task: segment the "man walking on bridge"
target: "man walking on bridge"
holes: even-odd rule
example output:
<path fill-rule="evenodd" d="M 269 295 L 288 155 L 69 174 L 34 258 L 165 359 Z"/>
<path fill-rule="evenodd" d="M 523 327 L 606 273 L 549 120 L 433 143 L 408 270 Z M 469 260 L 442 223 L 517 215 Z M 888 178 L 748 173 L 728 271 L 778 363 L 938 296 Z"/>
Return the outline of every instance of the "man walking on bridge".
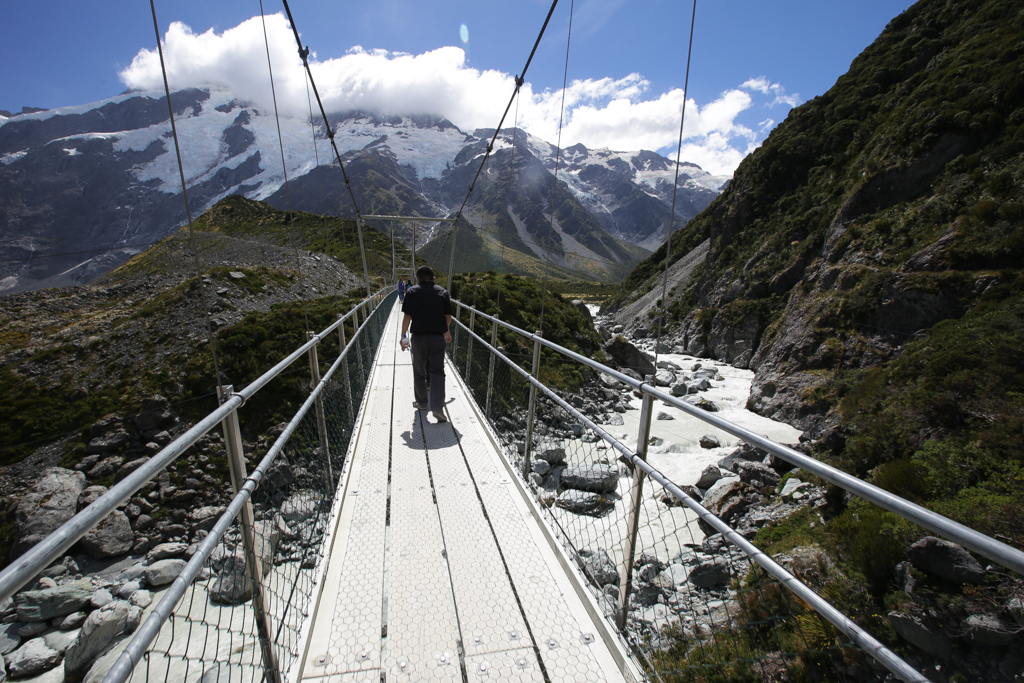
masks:
<path fill-rule="evenodd" d="M 435 284 L 433 270 L 425 265 L 416 270 L 418 284 L 407 289 L 402 308 L 404 315 L 402 327 L 402 346 L 404 350 L 410 346 L 407 335 L 411 328 L 412 336 L 411 343 L 415 401 L 413 405 L 419 410 L 430 409 L 438 422 L 447 422 L 444 412 L 445 392 L 444 359 L 446 344 L 452 340 L 449 328 L 453 311 L 449 293 L 443 288 Z"/>

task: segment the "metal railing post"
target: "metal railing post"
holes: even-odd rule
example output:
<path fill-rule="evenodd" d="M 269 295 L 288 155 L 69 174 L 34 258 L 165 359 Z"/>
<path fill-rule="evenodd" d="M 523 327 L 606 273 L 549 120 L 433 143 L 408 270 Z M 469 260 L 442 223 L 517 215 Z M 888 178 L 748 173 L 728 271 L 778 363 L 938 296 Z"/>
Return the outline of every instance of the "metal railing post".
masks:
<path fill-rule="evenodd" d="M 250 501 L 246 501 L 239 514 L 247 565 L 252 583 L 252 603 L 265 669 L 266 678 L 275 683 L 282 683 L 278 662 L 272 646 L 272 630 L 268 612 L 265 607 L 262 580 L 262 563 L 256 552 L 255 523 L 253 506 Z M 235 495 L 240 492 L 247 476 L 241 433 L 236 409 L 231 411 L 222 421 L 223 433 L 229 466 L 231 482 Z M 233 395 L 233 385 L 226 385 L 220 397 L 222 403 Z"/>
<path fill-rule="evenodd" d="M 360 326 L 359 319 L 360 308 L 361 308 L 362 303 L 354 308 L 352 317 L 354 329 L 353 332 L 353 338 L 355 339 L 358 330 Z M 360 375 L 365 381 L 366 375 L 362 354 L 359 348 L 354 349 L 358 364 Z"/>
<path fill-rule="evenodd" d="M 645 472 L 637 466 L 634 470 L 630 496 L 630 504 L 619 585 L 620 597 L 620 604 L 616 619 L 618 628 L 624 631 L 628 612 L 631 581 L 642 501 L 642 491 Z M 646 460 L 653 409 L 653 396 L 645 392 L 643 394 L 636 452 L 639 459 Z"/>
<path fill-rule="evenodd" d="M 531 384 L 529 399 L 526 440 L 524 450 L 523 473 L 524 478 L 528 480 L 531 467 L 531 459 L 533 444 L 533 435 L 536 409 L 537 389 L 535 385 Z M 539 338 L 541 334 L 540 329 L 536 333 L 537 338 L 534 343 L 533 360 L 531 375 L 534 379 L 538 379 L 540 363 L 541 344 Z"/>
<path fill-rule="evenodd" d="M 490 411 L 495 361 L 496 357 L 494 351 L 492 350 L 490 354 L 490 358 L 487 384 L 485 408 L 485 417 L 490 420 Z M 496 321 L 497 315 L 493 321 L 492 319 L 492 324 L 490 344 L 493 349 L 497 348 L 496 342 L 497 330 L 498 325 Z"/>
<path fill-rule="evenodd" d="M 472 335 L 468 335 L 467 355 L 467 359 L 465 375 L 465 382 L 468 388 L 470 386 L 469 382 L 470 378 L 472 355 L 473 339 Z M 474 331 L 475 316 L 476 310 L 471 308 L 470 319 L 468 327 L 472 331 Z"/>
<path fill-rule="evenodd" d="M 455 324 L 453 335 L 453 345 L 452 358 L 453 366 L 457 361 L 457 355 L 459 339 L 459 326 Z M 462 304 L 456 300 L 454 320 L 458 323 L 460 320 L 460 316 Z"/>
<path fill-rule="evenodd" d="M 352 401 L 352 395 L 350 377 L 350 372 L 348 362 L 348 357 L 343 358 L 342 369 L 344 376 L 344 383 L 347 401 L 347 405 L 348 415 L 350 423 L 354 423 L 354 411 Z M 346 340 L 344 328 L 344 324 L 338 325 L 339 347 L 339 354 L 345 351 L 346 344 Z M 340 319 L 344 316 L 338 313 L 338 318 Z"/>
<path fill-rule="evenodd" d="M 323 402 L 323 391 L 316 398 L 315 408 L 319 434 L 321 442 L 321 454 L 329 484 L 327 490 L 333 490 L 333 475 Z M 320 374 L 318 362 L 317 345 L 312 345 L 309 350 L 309 358 L 311 378 L 310 391 L 313 391 L 320 382 Z M 315 336 L 313 332 L 307 331 L 307 341 Z"/>

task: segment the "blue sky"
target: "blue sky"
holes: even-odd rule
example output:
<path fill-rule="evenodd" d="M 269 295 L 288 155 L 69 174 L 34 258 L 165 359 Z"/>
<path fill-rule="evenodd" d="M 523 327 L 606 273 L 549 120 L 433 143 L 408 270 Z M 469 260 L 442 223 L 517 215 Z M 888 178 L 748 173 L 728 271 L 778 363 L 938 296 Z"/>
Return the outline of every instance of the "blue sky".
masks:
<path fill-rule="evenodd" d="M 695 102 L 694 128 L 687 151 L 714 171 L 726 172 L 798 103 L 825 92 L 893 17 L 912 4 L 906 0 L 786 0 L 771 3 L 742 0 L 705 0 L 698 4 L 688 100 Z M 381 68 L 399 52 L 418 57 L 452 45 L 464 51 L 462 63 L 449 51 L 443 61 L 419 61 L 418 68 L 459 72 L 433 88 L 460 87 L 468 91 L 440 106 L 456 110 L 443 113 L 463 128 L 496 124 L 510 91 L 507 80 L 467 77 L 490 69 L 508 76 L 519 73 L 550 4 L 548 0 L 381 0 L 345 4 L 326 0 L 291 0 L 292 9 L 303 38 L 321 62 L 343 59 L 357 45 L 380 58 L 360 61 L 369 69 Z M 568 68 L 569 80 L 580 83 L 569 105 L 573 125 L 565 129 L 563 144 L 580 141 L 591 146 L 671 148 L 666 131 L 678 127 L 678 106 L 683 85 L 691 3 L 662 0 L 575 0 Z M 141 51 L 154 47 L 149 2 L 117 0 L 89 3 L 62 1 L 5 4 L 0 56 L 4 66 L 0 90 L 0 108 L 18 112 L 23 105 L 51 108 L 85 103 L 114 96 L 127 88 L 121 74 Z M 521 125 L 546 140 L 555 140 L 571 1 L 561 0 L 528 75 L 533 100 L 525 103 Z M 197 35 L 211 29 L 218 35 L 259 14 L 259 1 L 156 0 L 162 31 L 173 21 L 183 22 Z M 397 103 L 408 88 L 407 82 L 366 101 Z M 352 70 L 336 60 L 337 70 L 326 70 L 316 79 L 341 78 Z M 194 71 L 182 70 L 177 85 L 193 85 Z M 221 76 L 227 86 L 244 77 L 225 69 Z M 234 39 L 255 49 L 252 31 Z M 280 13 L 283 5 L 264 0 L 267 13 Z M 206 47 L 194 40 L 187 49 L 202 52 Z M 144 78 L 136 73 L 135 85 L 152 83 Z M 469 41 L 459 37 L 464 23 Z M 281 55 L 291 48 L 281 43 Z"/>

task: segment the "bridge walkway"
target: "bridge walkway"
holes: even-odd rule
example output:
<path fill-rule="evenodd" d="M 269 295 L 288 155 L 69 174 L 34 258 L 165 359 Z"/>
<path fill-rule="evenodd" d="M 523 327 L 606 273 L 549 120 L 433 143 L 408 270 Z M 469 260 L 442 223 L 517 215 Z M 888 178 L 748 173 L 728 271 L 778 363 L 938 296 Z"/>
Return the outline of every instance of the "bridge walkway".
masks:
<path fill-rule="evenodd" d="M 320 683 L 426 681 L 622 681 L 628 668 L 623 652 L 581 585 L 581 580 L 539 524 L 516 479 L 494 445 L 450 363 L 446 366 L 448 423 L 437 423 L 429 412 L 414 410 L 410 354 L 399 350 L 400 314 L 396 303 L 377 355 L 350 464 L 340 485 L 330 557 L 302 668 L 302 679 Z"/>

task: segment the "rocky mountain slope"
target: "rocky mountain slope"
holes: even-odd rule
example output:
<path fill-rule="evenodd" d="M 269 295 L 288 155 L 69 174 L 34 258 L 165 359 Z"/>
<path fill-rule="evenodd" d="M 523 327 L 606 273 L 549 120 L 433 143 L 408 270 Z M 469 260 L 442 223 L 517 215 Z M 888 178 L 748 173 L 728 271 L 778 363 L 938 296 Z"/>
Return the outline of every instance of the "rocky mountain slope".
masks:
<path fill-rule="evenodd" d="M 895 19 L 828 92 L 798 107 L 740 167 L 722 195 L 680 232 L 669 257 L 676 264 L 707 240 L 708 256 L 670 289 L 667 343 L 756 370 L 749 408 L 807 430 L 804 448 L 876 484 L 1016 546 L 1024 547 L 1022 468 L 1024 289 L 1024 12 L 1017 3 L 995 0 L 920 1 Z M 970 602 L 982 595 L 1003 622 L 1013 624 L 1006 606 L 1018 577 L 965 591 L 944 583 L 923 594 L 896 568 L 919 532 L 895 516 L 833 492 L 826 525 L 812 532 L 789 525 L 771 539 L 819 543 L 857 572 L 873 600 L 850 608 L 906 616 L 915 626 L 971 649 Z M 613 304 L 627 328 L 654 327 L 666 250 L 664 246 L 632 272 Z M 628 306 L 646 296 L 648 312 L 638 321 Z"/>
<path fill-rule="evenodd" d="M 43 287 L 86 283 L 122 263 L 186 222 L 165 100 L 161 92 L 131 93 L 89 105 L 0 117 L 0 292 L 10 293 Z M 651 152 L 613 152 L 576 146 L 565 151 L 558 173 L 563 185 L 550 208 L 555 148 L 520 131 L 517 138 L 516 184 L 510 216 L 501 203 L 506 191 L 499 176 L 507 172 L 513 131 L 503 131 L 487 169 L 493 186 L 476 188 L 469 221 L 495 233 L 487 240 L 519 250 L 533 264 L 550 246 L 555 262 L 589 279 L 618 279 L 661 238 L 670 205 L 674 164 Z M 190 89 L 171 93 L 193 214 L 198 215 L 225 196 L 236 194 L 270 202 L 274 207 L 350 216 L 354 213 L 322 128 L 298 118 L 281 118 L 285 163 L 282 167 L 274 115 L 240 102 L 228 91 Z M 353 111 L 330 116 L 362 213 L 445 217 L 459 208 L 492 131 L 464 132 L 438 117 L 379 117 Z M 726 182 L 687 163 L 681 170 L 677 225 L 682 225 L 710 202 Z M 421 245 L 435 234 L 431 225 L 420 231 Z M 408 241 L 409 226 L 398 226 L 398 235 Z M 549 230 L 551 210 L 555 211 L 553 238 Z M 284 166 L 291 184 L 284 187 Z M 491 222 L 501 218 L 500 233 Z"/>

